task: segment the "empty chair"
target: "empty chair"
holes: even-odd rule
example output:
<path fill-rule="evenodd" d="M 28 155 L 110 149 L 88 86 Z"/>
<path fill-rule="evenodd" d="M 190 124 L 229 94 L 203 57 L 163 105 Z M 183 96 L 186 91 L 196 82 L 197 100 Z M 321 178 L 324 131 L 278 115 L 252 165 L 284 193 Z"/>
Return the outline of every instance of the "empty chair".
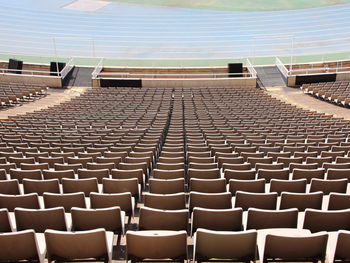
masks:
<path fill-rule="evenodd" d="M 324 195 L 328 195 L 332 192 L 339 193 L 346 193 L 347 189 L 348 181 L 348 179 L 329 180 L 325 180 L 313 178 L 311 181 L 310 188 L 309 192 L 315 192 L 319 191 L 323 192 Z"/>
<path fill-rule="evenodd" d="M 50 168 L 54 168 L 55 164 L 63 164 L 64 162 L 64 158 L 62 157 L 38 157 L 38 162 L 41 163 L 46 163 L 48 164 Z"/>
<path fill-rule="evenodd" d="M 56 208 L 40 209 L 34 209 L 16 208 L 14 211 L 16 221 L 17 231 L 29 229 L 33 229 L 36 233 L 37 232 L 43 233 L 47 229 L 51 229 L 63 231 L 67 231 L 67 228 L 65 216 L 65 211 L 63 207 L 54 207 Z"/>
<path fill-rule="evenodd" d="M 69 261 L 90 259 L 92 258 L 97 261 L 112 262 L 113 232 L 107 232 L 103 229 L 95 229 L 95 230 L 71 232 L 64 231 L 48 230 L 45 231 L 45 238 L 47 249 L 47 257 L 49 262 L 58 261 Z"/>
<path fill-rule="evenodd" d="M 334 193 L 330 193 L 329 198 L 328 206 L 328 210 L 341 210 L 350 208 L 350 195 L 348 194 Z"/>
<path fill-rule="evenodd" d="M 296 193 L 282 192 L 281 196 L 280 209 L 283 209 L 296 208 L 300 211 L 304 211 L 306 208 L 321 209 L 322 207 L 323 193 L 321 192 L 307 193 Z"/>
<path fill-rule="evenodd" d="M 41 164 L 37 163 L 33 164 L 25 163 L 21 163 L 20 168 L 22 170 L 47 170 L 49 169 L 49 165 L 46 163 L 39 163 Z"/>
<path fill-rule="evenodd" d="M 313 233 L 323 231 L 327 231 L 350 230 L 350 209 L 333 211 L 324 211 L 312 209 L 306 209 L 305 212 L 303 227 L 305 229 L 309 229 Z"/>
<path fill-rule="evenodd" d="M 255 165 L 255 169 L 258 171 L 259 169 L 274 170 L 279 170 L 284 168 L 284 165 L 281 163 L 274 163 L 270 164 L 264 163 L 258 163 Z"/>
<path fill-rule="evenodd" d="M 315 262 L 319 261 L 324 262 L 325 260 L 327 243 L 328 239 L 328 234 L 323 232 L 315 234 L 308 234 L 303 236 L 285 235 L 275 235 L 269 234 L 266 236 L 264 252 L 263 258 L 264 262 L 275 261 L 276 258 L 280 261 L 289 261 L 294 262 L 298 261 L 303 262 Z"/>
<path fill-rule="evenodd" d="M 256 168 L 256 164 L 272 164 L 273 162 L 273 161 L 272 157 L 264 157 L 260 158 L 256 157 L 248 157 L 247 160 L 248 163 L 250 163 L 252 168 Z"/>
<path fill-rule="evenodd" d="M 196 207 L 193 209 L 192 216 L 191 233 L 193 234 L 199 228 L 203 228 L 211 230 L 220 231 L 238 231 L 243 230 L 242 219 L 243 215 L 243 211 L 241 208 L 221 209 L 211 209 Z"/>
<path fill-rule="evenodd" d="M 40 196 L 42 196 L 44 192 L 53 193 L 60 193 L 60 190 L 59 183 L 58 179 L 42 180 L 23 179 L 23 188 L 24 194 L 32 193 L 36 193 Z"/>
<path fill-rule="evenodd" d="M 228 183 L 230 179 L 245 180 L 255 180 L 256 174 L 256 173 L 255 169 L 247 170 L 234 170 L 226 169 L 224 172 L 224 178 L 225 178 L 227 183 Z"/>
<path fill-rule="evenodd" d="M 270 192 L 275 192 L 279 195 L 283 192 L 302 193 L 306 193 L 307 184 L 307 180 L 306 179 L 292 180 L 282 180 L 272 179 L 270 182 Z"/>
<path fill-rule="evenodd" d="M 208 169 L 214 169 L 218 168 L 218 164 L 216 163 L 195 163 L 191 162 L 189 163 L 188 164 L 188 168 L 191 169 L 205 170 Z"/>
<path fill-rule="evenodd" d="M 211 209 L 227 209 L 232 208 L 231 195 L 229 192 L 215 193 L 206 193 L 194 192 L 190 192 L 189 201 L 189 210 L 192 211 L 194 207 L 208 208 Z"/>
<path fill-rule="evenodd" d="M 205 179 L 191 178 L 190 181 L 190 191 L 200 192 L 207 193 L 216 193 L 225 192 L 226 190 L 226 181 L 224 178 L 214 179 Z"/>
<path fill-rule="evenodd" d="M 115 206 L 119 206 L 126 214 L 127 215 L 131 216 L 134 212 L 135 202 L 131 195 L 131 193 L 125 193 L 109 194 L 91 193 L 90 196 L 90 200 L 91 208 L 95 209 L 98 208 L 106 208 Z"/>
<path fill-rule="evenodd" d="M 337 232 L 339 233 L 338 234 L 336 244 L 334 251 L 335 252 L 331 251 L 335 254 L 330 255 L 333 259 L 334 260 L 329 262 L 345 262 L 349 261 L 350 257 L 349 248 L 350 237 L 350 233 L 349 231 L 341 230 Z"/>
<path fill-rule="evenodd" d="M 235 203 L 235 207 L 240 207 L 244 210 L 242 211 L 246 211 L 250 208 L 257 208 L 262 209 L 275 210 L 277 205 L 277 193 L 253 193 L 238 191 L 236 192 Z"/>
<path fill-rule="evenodd" d="M 156 165 L 156 169 L 165 170 L 180 170 L 185 168 L 185 164 L 183 163 L 164 163 L 158 162 Z"/>
<path fill-rule="evenodd" d="M 312 178 L 324 179 L 325 175 L 325 169 L 321 168 L 315 169 L 299 169 L 295 168 L 292 173 L 292 179 L 294 180 L 303 179 L 307 179 L 307 182 L 310 183 Z"/>
<path fill-rule="evenodd" d="M 350 180 L 350 169 L 342 169 L 330 168 L 328 169 L 327 170 L 327 180 L 347 179 Z"/>
<path fill-rule="evenodd" d="M 5 208 L 1 208 L 0 211 L 0 233 L 8 232 L 12 232 L 13 230 L 11 222 L 9 213 L 7 209 Z"/>
<path fill-rule="evenodd" d="M 303 157 L 278 157 L 277 159 L 277 163 L 283 163 L 285 168 L 288 168 L 291 163 L 302 163 L 303 161 Z"/>
<path fill-rule="evenodd" d="M 289 169 L 285 168 L 283 169 L 270 170 L 264 169 L 259 169 L 257 172 L 257 178 L 260 179 L 265 179 L 266 181 L 266 183 L 270 183 L 271 179 L 289 180 Z"/>
<path fill-rule="evenodd" d="M 35 209 L 40 209 L 39 199 L 38 194 L 34 193 L 30 193 L 32 194 L 18 195 L 8 195 L 0 194 L 0 208 L 7 208 L 9 212 L 13 212 L 16 207 L 26 208 Z"/>
<path fill-rule="evenodd" d="M 84 166 L 80 163 L 75 163 L 77 164 L 55 164 L 54 170 L 55 169 L 57 171 L 73 170 L 76 174 L 78 171 L 78 169 L 82 169 L 83 167 Z M 46 169 L 48 169 L 47 167 Z"/>
<path fill-rule="evenodd" d="M 268 210 L 252 208 L 248 208 L 247 223 L 246 229 L 259 229 L 282 228 L 297 228 L 298 220 L 298 210 L 294 208 L 290 209 L 280 210 Z"/>
<path fill-rule="evenodd" d="M 185 176 L 185 170 L 183 169 L 166 170 L 158 169 L 153 169 L 153 178 L 160 179 L 173 179 L 184 178 Z"/>
<path fill-rule="evenodd" d="M 171 194 L 183 192 L 185 191 L 185 180 L 184 178 L 170 179 L 160 179 L 153 178 L 149 179 L 149 191 L 150 193 L 159 194 Z"/>
<path fill-rule="evenodd" d="M 9 162 L 11 163 L 15 163 L 17 167 L 18 167 L 22 166 L 20 165 L 25 163 L 28 164 L 35 164 L 35 160 L 34 157 L 27 157 L 29 158 L 23 157 L 25 158 L 17 157 L 9 157 Z"/>
<path fill-rule="evenodd" d="M 318 164 L 314 163 L 315 164 L 309 163 L 311 164 L 299 163 L 291 163 L 289 166 L 289 171 L 292 173 L 295 168 L 300 169 L 308 170 L 309 169 L 316 169 L 318 168 Z"/>
<path fill-rule="evenodd" d="M 70 212 L 72 207 L 86 208 L 85 196 L 83 192 L 78 192 L 76 193 L 64 194 L 44 193 L 43 196 L 44 207 L 46 208 L 63 207 L 67 213 Z"/>
<path fill-rule="evenodd" d="M 24 170 L 14 169 L 10 169 L 10 175 L 11 179 L 17 179 L 21 184 L 24 178 L 36 180 L 41 180 L 42 178 L 42 174 L 41 170 Z"/>
<path fill-rule="evenodd" d="M 109 170 L 107 169 L 94 170 L 82 169 L 78 169 L 78 178 L 81 179 L 93 178 L 97 178 L 98 182 L 98 183 L 102 183 L 102 180 L 106 178 L 109 178 Z"/>
<path fill-rule="evenodd" d="M 251 192 L 256 193 L 264 193 L 265 191 L 265 183 L 266 183 L 265 179 L 249 180 L 244 180 L 230 179 L 229 184 L 229 193 L 230 191 L 232 195 L 235 196 L 237 191 Z"/>
<path fill-rule="evenodd" d="M 111 170 L 116 168 L 116 165 L 113 163 L 109 163 L 105 162 L 107 163 L 87 163 L 87 169 L 90 170 L 99 170 L 108 169 L 110 173 L 111 171 Z"/>
<path fill-rule="evenodd" d="M 0 236 L 0 261 L 7 262 L 20 262 L 23 260 L 31 261 L 32 262 L 36 261 L 37 262 L 44 263 L 45 256 L 46 252 L 46 246 L 39 246 L 34 230 L 27 230 L 23 231 L 9 233 L 2 233 Z"/>
<path fill-rule="evenodd" d="M 221 177 L 220 172 L 221 171 L 217 168 L 209 169 L 195 169 L 191 168 L 189 169 L 188 170 L 188 175 L 190 179 L 194 178 L 203 179 L 216 179 Z"/>
<path fill-rule="evenodd" d="M 91 192 L 99 192 L 97 178 L 81 179 L 73 179 L 63 178 L 62 181 L 62 185 L 63 193 L 68 193 L 83 192 L 87 197 L 89 196 Z"/>
<path fill-rule="evenodd" d="M 113 179 L 126 179 L 137 178 L 140 184 L 143 185 L 144 185 L 145 181 L 144 174 L 142 169 L 128 170 L 124 170 L 114 169 L 111 171 L 111 175 Z"/>
<path fill-rule="evenodd" d="M 139 230 L 183 230 L 187 231 L 188 223 L 189 213 L 187 209 L 177 210 L 163 210 L 146 207 L 141 207 L 139 217 Z"/>
<path fill-rule="evenodd" d="M 323 163 L 331 163 L 332 161 L 332 157 L 307 157 L 306 159 L 306 163 L 317 163 L 319 167 L 322 167 Z M 338 156 L 337 159 L 339 158 Z"/>
<path fill-rule="evenodd" d="M 224 172 L 229 169 L 232 170 L 251 170 L 251 164 L 249 163 L 238 164 L 234 164 L 224 163 L 222 166 L 222 171 Z"/>
<path fill-rule="evenodd" d="M 257 254 L 257 232 L 254 230 L 245 231 L 241 232 L 221 231 L 214 231 L 201 228 L 195 233 L 194 240 L 194 249 L 193 256 L 195 261 L 200 262 L 205 261 L 209 261 L 213 259 L 221 261 L 230 260 L 230 261 L 249 262 L 255 262 L 258 257 Z"/>
<path fill-rule="evenodd" d="M 20 189 L 19 183 L 17 179 L 13 179 L 11 180 L 0 180 L 0 194 L 13 195 L 19 195 L 21 194 Z"/>
<path fill-rule="evenodd" d="M 139 184 L 138 179 L 134 178 L 128 179 L 110 179 L 104 178 L 102 183 L 103 189 L 103 193 L 122 193 L 129 192 L 134 197 L 137 202 L 140 196 L 140 191 L 141 189 Z"/>
<path fill-rule="evenodd" d="M 93 162 L 93 158 L 91 157 L 80 157 L 82 158 L 74 157 L 69 157 L 67 158 L 68 164 L 81 164 L 83 168 L 86 168 L 87 164 L 88 163 L 89 163 Z M 55 168 L 57 165 L 58 164 L 55 164 Z"/>
<path fill-rule="evenodd" d="M 95 209 L 88 209 L 82 208 L 74 207 L 70 210 L 72 219 L 72 231 L 81 231 L 90 230 L 98 228 L 103 228 L 107 231 L 111 231 L 117 234 L 121 234 L 124 233 L 124 222 L 125 212 L 121 211 L 120 207 L 114 207 Z"/>
<path fill-rule="evenodd" d="M 165 194 L 160 194 L 146 193 L 144 196 L 144 206 L 157 209 L 170 210 L 175 210 L 186 209 L 186 197 L 185 193 Z"/>
<path fill-rule="evenodd" d="M 44 170 L 42 171 L 44 180 L 57 179 L 58 179 L 61 184 L 63 178 L 67 178 L 74 179 L 75 177 L 75 175 L 74 170 L 55 171 L 53 171 L 55 170 Z"/>
<path fill-rule="evenodd" d="M 145 259 L 149 259 L 157 261 L 166 259 L 170 259 L 173 261 L 178 261 L 182 262 L 187 260 L 187 235 L 186 231 L 156 231 L 158 232 L 150 231 L 127 231 L 126 236 L 126 248 L 127 260 L 131 260 L 132 262 L 141 261 Z"/>

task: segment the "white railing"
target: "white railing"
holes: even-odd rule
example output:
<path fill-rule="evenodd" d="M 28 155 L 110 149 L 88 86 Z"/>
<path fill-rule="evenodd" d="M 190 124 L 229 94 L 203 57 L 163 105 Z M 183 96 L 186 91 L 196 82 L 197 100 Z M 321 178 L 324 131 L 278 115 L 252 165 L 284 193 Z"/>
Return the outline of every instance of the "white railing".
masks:
<path fill-rule="evenodd" d="M 59 73 L 62 79 L 64 79 L 74 67 L 74 58 L 70 58 L 70 59 L 65 66 L 61 71 L 60 73 Z"/>
<path fill-rule="evenodd" d="M 113 79 L 118 78 L 133 78 L 156 79 L 220 79 L 233 77 L 240 78 L 254 78 L 250 72 L 248 73 L 209 73 L 211 72 L 205 73 L 124 73 L 126 72 L 121 73 L 107 72 L 97 74 L 99 78 Z"/>
<path fill-rule="evenodd" d="M 251 75 L 252 78 L 256 78 L 257 77 L 257 73 L 254 67 L 248 58 L 246 61 L 247 66 L 246 64 L 246 66 L 248 71 Z"/>
<path fill-rule="evenodd" d="M 278 57 L 275 58 L 275 63 L 277 67 L 283 76 L 286 78 L 288 77 L 290 72 L 288 70 Z"/>
<path fill-rule="evenodd" d="M 27 76 L 32 76 L 43 75 L 49 77 L 51 72 L 49 71 L 30 70 L 24 70 L 10 69 L 0 68 L 0 74 L 12 74 L 19 75 L 19 74 Z"/>
<path fill-rule="evenodd" d="M 96 66 L 93 72 L 92 73 L 92 79 L 94 79 L 98 78 L 98 77 L 100 74 L 103 68 L 103 66 L 104 58 L 101 58 L 99 62 Z"/>

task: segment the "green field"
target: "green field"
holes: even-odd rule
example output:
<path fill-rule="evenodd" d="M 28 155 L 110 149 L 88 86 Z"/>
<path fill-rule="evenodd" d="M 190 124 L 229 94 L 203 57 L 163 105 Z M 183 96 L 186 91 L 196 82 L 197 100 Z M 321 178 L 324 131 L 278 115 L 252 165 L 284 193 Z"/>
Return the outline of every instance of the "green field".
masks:
<path fill-rule="evenodd" d="M 350 0 L 248 0 L 244 1 L 240 0 L 189 0 L 143 0 L 108 0 L 110 1 L 137 4 L 158 6 L 174 8 L 182 8 L 201 9 L 223 11 L 268 11 L 287 10 L 300 9 L 313 8 L 325 6 L 344 4 L 349 4 Z"/>

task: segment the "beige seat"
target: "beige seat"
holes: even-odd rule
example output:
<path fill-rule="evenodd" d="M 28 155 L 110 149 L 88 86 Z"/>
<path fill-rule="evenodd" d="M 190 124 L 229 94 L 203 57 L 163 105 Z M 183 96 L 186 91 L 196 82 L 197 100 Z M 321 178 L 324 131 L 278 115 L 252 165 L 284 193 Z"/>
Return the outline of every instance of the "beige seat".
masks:
<path fill-rule="evenodd" d="M 108 262 L 111 263 L 112 261 L 113 233 L 111 232 L 107 232 L 103 229 L 95 229 L 95 230 L 71 232 L 51 230 L 45 230 L 45 237 L 47 249 L 47 257 L 49 262 L 58 261 L 62 260 L 67 261 L 83 260 L 92 258 L 98 261 Z"/>
<path fill-rule="evenodd" d="M 209 261 L 212 259 L 223 261 L 230 260 L 230 261 L 249 262 L 253 261 L 254 263 L 257 259 L 257 233 L 255 230 L 243 231 L 244 232 L 215 231 L 199 228 L 195 234 L 194 239 L 194 250 L 193 255 L 195 261 L 200 262 L 204 261 Z"/>
<path fill-rule="evenodd" d="M 34 230 L 27 230 L 23 231 L 9 233 L 4 233 L 0 235 L 0 261 L 7 262 L 22 262 L 22 260 L 33 261 L 44 263 L 45 256 L 46 252 L 46 248 L 44 244 L 40 246 L 35 234 Z"/>
<path fill-rule="evenodd" d="M 254 229 L 258 230 L 258 229 L 281 228 L 297 228 L 298 220 L 298 210 L 294 208 L 293 209 L 277 210 L 268 210 L 253 208 L 249 208 L 247 215 L 247 222 L 246 229 Z"/>
<path fill-rule="evenodd" d="M 67 231 L 67 227 L 65 215 L 65 211 L 63 207 L 55 207 L 57 208 L 41 209 L 35 209 L 15 208 L 14 212 L 16 221 L 17 231 L 29 229 L 33 229 L 35 232 L 39 232 L 43 233 L 47 229 L 51 229 L 63 231 Z"/>
<path fill-rule="evenodd" d="M 173 261 L 180 261 L 182 262 L 188 259 L 187 252 L 187 235 L 186 231 L 156 231 L 158 232 L 150 231 L 127 231 L 126 236 L 127 260 L 136 261 L 141 261 L 145 259 L 149 259 L 157 261 L 166 259 L 170 259 Z"/>
<path fill-rule="evenodd" d="M 146 207 L 141 207 L 139 217 L 139 230 L 173 230 L 177 231 L 179 230 L 183 230 L 187 231 L 188 223 L 189 213 L 187 209 L 177 210 L 163 210 Z"/>
<path fill-rule="evenodd" d="M 103 228 L 107 231 L 111 231 L 117 234 L 124 234 L 124 222 L 125 212 L 121 211 L 120 207 L 113 207 L 97 209 L 89 209 L 74 207 L 69 211 L 71 211 L 72 223 L 72 231 L 79 231 L 92 230 L 98 228 Z"/>
<path fill-rule="evenodd" d="M 203 228 L 211 230 L 220 231 L 239 231 L 243 230 L 243 223 L 242 225 L 243 217 L 243 211 L 241 208 L 221 209 L 209 209 L 205 208 L 195 207 L 192 212 L 191 225 L 191 234 L 194 234 L 198 228 Z"/>

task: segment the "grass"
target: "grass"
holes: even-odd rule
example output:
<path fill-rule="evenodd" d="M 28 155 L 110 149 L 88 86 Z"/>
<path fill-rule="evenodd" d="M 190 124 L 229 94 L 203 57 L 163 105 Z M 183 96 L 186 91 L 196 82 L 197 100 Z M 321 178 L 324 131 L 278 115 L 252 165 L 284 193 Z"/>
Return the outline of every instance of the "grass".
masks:
<path fill-rule="evenodd" d="M 199 9 L 221 11 L 268 11 L 289 10 L 311 8 L 334 5 L 345 4 L 349 4 L 350 0 L 248 0 L 244 1 L 240 0 L 209 0 L 205 1 L 201 0 L 155 0 L 110 0 L 110 1 L 127 3 L 136 4 L 159 6 L 171 8 L 182 8 Z"/>

